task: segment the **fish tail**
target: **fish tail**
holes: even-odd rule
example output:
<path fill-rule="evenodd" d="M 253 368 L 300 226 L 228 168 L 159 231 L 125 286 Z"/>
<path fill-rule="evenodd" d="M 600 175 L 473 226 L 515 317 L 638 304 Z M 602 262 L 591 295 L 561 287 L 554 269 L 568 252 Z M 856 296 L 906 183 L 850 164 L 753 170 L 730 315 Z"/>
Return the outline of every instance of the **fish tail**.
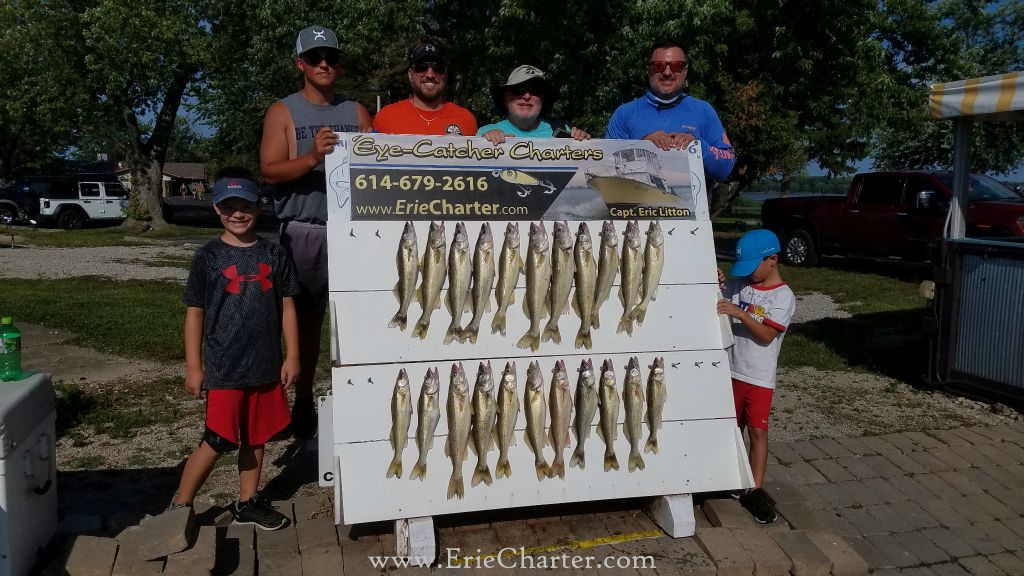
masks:
<path fill-rule="evenodd" d="M 461 334 L 462 330 L 461 326 L 457 323 L 452 323 L 449 327 L 446 332 L 443 343 L 445 344 L 449 344 Z"/>
<path fill-rule="evenodd" d="M 491 326 L 492 334 L 500 332 L 502 336 L 506 336 L 506 313 L 503 309 L 496 312 L 492 320 Z"/>
<path fill-rule="evenodd" d="M 407 326 L 407 315 L 400 312 L 397 312 L 391 320 L 388 325 L 389 328 L 399 327 L 403 332 Z"/>
<path fill-rule="evenodd" d="M 578 332 L 576 337 L 575 344 L 575 348 L 585 348 L 589 351 L 592 347 L 592 339 L 590 330 L 581 328 Z"/>
<path fill-rule="evenodd" d="M 412 337 L 419 337 L 422 341 L 426 338 L 429 325 L 429 320 L 424 320 L 422 319 L 417 322 L 412 332 Z"/>
<path fill-rule="evenodd" d="M 629 318 L 632 320 L 636 320 L 637 324 L 642 325 L 646 315 L 647 303 L 641 300 L 629 313 Z"/>
<path fill-rule="evenodd" d="M 604 471 L 615 470 L 619 470 L 619 465 L 615 453 L 606 453 L 604 457 Z"/>
<path fill-rule="evenodd" d="M 617 328 L 616 333 L 620 333 L 625 332 L 629 335 L 632 335 L 633 324 L 627 312 L 621 318 L 618 324 Z"/>
<path fill-rule="evenodd" d="M 560 332 L 558 327 L 557 323 L 547 325 L 544 330 L 542 341 L 546 341 L 551 340 L 555 342 L 555 344 L 560 344 L 561 342 Z"/>
<path fill-rule="evenodd" d="M 449 500 L 454 498 L 463 499 L 464 497 L 464 486 L 463 479 L 452 477 L 450 480 L 447 493 L 447 499 Z"/>
<path fill-rule="evenodd" d="M 409 479 L 420 479 L 421 481 L 425 478 L 426 474 L 426 463 L 418 461 L 414 466 L 412 470 Z"/>
<path fill-rule="evenodd" d="M 468 340 L 469 342 L 474 344 L 477 342 L 479 330 L 479 326 L 475 327 L 470 326 L 463 330 L 460 334 L 459 338 L 460 342 L 464 342 Z"/>
<path fill-rule="evenodd" d="M 581 470 L 585 469 L 585 456 L 584 452 L 580 446 L 573 453 L 570 460 L 569 467 L 577 467 L 581 469 Z"/>
<path fill-rule="evenodd" d="M 545 460 L 539 462 L 535 462 L 535 467 L 538 480 L 543 480 L 543 479 L 551 476 L 551 469 Z"/>
<path fill-rule="evenodd" d="M 403 470 L 402 469 L 402 462 L 400 458 L 396 458 L 396 459 L 392 461 L 388 469 L 386 478 L 396 477 L 397 478 L 401 478 Z"/>
<path fill-rule="evenodd" d="M 471 483 L 471 486 L 476 487 L 481 481 L 489 486 L 494 482 L 488 466 L 484 465 L 484 467 L 475 469 Z"/>
<path fill-rule="evenodd" d="M 496 464 L 495 476 L 498 479 L 505 477 L 511 478 L 511 467 L 509 462 L 507 456 L 505 457 L 501 457 Z"/>
<path fill-rule="evenodd" d="M 645 463 L 639 451 L 635 451 L 630 453 L 628 460 L 628 468 L 630 472 L 632 472 L 637 469 L 644 470 L 645 468 Z"/>
<path fill-rule="evenodd" d="M 518 348 L 523 349 L 529 348 L 535 351 L 539 350 L 541 340 L 539 332 L 535 331 L 531 329 L 518 341 L 517 346 Z"/>
<path fill-rule="evenodd" d="M 655 435 L 651 434 L 648 439 L 645 445 L 645 452 L 652 452 L 655 454 L 659 454 L 658 440 Z"/>
<path fill-rule="evenodd" d="M 564 460 L 556 458 L 551 464 L 551 468 L 549 472 L 549 477 L 555 477 L 556 475 L 563 480 L 565 477 L 565 465 Z"/>

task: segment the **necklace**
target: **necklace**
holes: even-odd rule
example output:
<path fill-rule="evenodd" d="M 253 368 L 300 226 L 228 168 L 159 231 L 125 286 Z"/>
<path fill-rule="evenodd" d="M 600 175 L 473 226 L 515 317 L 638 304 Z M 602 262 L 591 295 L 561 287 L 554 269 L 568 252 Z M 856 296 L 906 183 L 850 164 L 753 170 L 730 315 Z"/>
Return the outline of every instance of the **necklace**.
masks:
<path fill-rule="evenodd" d="M 413 104 L 412 107 L 414 111 L 429 127 L 434 121 L 437 121 L 443 113 L 443 107 L 435 112 L 433 118 L 429 118 L 423 115 L 420 111 L 420 109 Z"/>

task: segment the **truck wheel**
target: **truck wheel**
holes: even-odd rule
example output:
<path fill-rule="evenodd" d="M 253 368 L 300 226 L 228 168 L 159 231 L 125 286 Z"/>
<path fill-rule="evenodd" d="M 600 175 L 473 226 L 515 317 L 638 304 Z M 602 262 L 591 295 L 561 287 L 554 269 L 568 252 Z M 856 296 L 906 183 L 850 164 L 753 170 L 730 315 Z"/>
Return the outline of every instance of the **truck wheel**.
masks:
<path fill-rule="evenodd" d="M 8 205 L 4 204 L 0 204 L 0 225 L 8 225 L 14 222 L 16 215 L 16 210 L 12 207 Z"/>
<path fill-rule="evenodd" d="M 787 236 L 782 246 L 782 255 L 785 262 L 792 265 L 801 266 L 816 266 L 818 259 L 814 242 L 809 233 L 803 230 L 796 230 Z"/>
<path fill-rule="evenodd" d="M 62 212 L 58 219 L 58 224 L 60 228 L 67 230 L 81 229 L 85 225 L 86 217 L 83 213 L 77 210 L 67 210 Z"/>

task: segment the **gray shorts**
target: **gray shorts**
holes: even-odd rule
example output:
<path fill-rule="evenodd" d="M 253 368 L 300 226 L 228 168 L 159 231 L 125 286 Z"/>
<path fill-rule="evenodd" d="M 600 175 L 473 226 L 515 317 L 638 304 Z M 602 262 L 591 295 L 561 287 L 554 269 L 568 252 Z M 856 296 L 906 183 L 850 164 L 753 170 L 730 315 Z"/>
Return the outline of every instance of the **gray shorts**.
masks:
<path fill-rule="evenodd" d="M 324 306 L 327 300 L 329 287 L 328 280 L 329 276 L 328 261 L 327 231 L 326 226 L 301 222 L 290 221 L 281 224 L 280 242 L 291 257 L 296 268 L 298 282 L 302 292 L 302 299 L 315 305 Z"/>

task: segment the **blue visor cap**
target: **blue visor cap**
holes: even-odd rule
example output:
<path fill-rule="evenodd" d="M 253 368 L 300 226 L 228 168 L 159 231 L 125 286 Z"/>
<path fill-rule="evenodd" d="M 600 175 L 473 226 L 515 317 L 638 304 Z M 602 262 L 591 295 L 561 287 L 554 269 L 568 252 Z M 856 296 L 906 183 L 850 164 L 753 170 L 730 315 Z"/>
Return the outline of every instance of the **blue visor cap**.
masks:
<path fill-rule="evenodd" d="M 778 237 L 773 232 L 763 229 L 757 229 L 744 234 L 737 243 L 736 254 L 736 261 L 729 274 L 735 277 L 746 277 L 753 273 L 765 257 L 781 252 Z"/>
<path fill-rule="evenodd" d="M 251 180 L 240 178 L 225 178 L 218 181 L 214 184 L 212 189 L 213 195 L 213 203 L 218 204 L 227 199 L 232 197 L 236 197 L 244 199 L 250 202 L 256 202 L 259 197 L 259 188 L 257 184 Z"/>

